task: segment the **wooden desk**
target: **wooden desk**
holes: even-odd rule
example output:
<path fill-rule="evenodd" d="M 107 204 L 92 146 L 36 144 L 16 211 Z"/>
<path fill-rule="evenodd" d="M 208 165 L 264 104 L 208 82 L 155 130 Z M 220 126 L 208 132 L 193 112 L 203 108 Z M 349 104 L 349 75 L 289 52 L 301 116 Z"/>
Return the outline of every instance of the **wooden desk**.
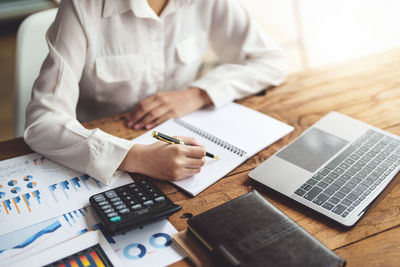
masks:
<path fill-rule="evenodd" d="M 348 261 L 348 266 L 400 266 L 400 173 L 377 199 L 368 211 L 352 229 L 346 229 L 306 208 L 249 179 L 247 173 L 330 111 L 335 110 L 400 136 L 400 49 L 398 49 L 348 63 L 343 65 L 327 67 L 291 75 L 283 86 L 270 90 L 263 96 L 253 96 L 238 102 L 242 104 L 267 114 L 295 127 L 292 133 L 256 155 L 225 177 L 194 198 L 190 197 L 166 182 L 156 182 L 170 198 L 183 207 L 180 212 L 170 217 L 170 221 L 179 231 L 186 228 L 185 213 L 198 214 L 247 192 L 250 187 L 254 187 L 276 206 L 326 245 Z M 84 124 L 90 128 L 99 127 L 105 131 L 124 138 L 132 138 L 142 133 L 124 128 L 124 114 L 110 118 L 103 119 Z M 0 160 L 30 152 L 21 138 L 0 143 Z M 180 261 L 175 266 L 189 266 L 189 261 Z"/>

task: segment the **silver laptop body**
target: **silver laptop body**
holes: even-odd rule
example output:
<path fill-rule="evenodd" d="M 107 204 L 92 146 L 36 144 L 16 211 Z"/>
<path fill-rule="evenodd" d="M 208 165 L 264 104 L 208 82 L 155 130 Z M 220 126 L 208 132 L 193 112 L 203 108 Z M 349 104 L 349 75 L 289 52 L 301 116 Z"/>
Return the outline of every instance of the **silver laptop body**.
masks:
<path fill-rule="evenodd" d="M 400 137 L 336 112 L 330 112 L 289 144 L 273 155 L 249 173 L 249 177 L 305 205 L 346 226 L 353 226 L 363 214 L 374 199 L 379 195 L 400 170 Z"/>

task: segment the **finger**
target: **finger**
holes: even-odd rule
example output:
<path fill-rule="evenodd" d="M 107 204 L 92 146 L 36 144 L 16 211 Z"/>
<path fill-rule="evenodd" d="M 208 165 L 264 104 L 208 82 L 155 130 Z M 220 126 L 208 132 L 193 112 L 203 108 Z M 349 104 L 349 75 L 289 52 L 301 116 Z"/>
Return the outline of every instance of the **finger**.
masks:
<path fill-rule="evenodd" d="M 185 168 L 194 169 L 198 169 L 205 165 L 205 161 L 204 157 L 202 158 L 187 158 L 185 161 Z"/>
<path fill-rule="evenodd" d="M 148 129 L 161 117 L 169 111 L 169 107 L 165 106 L 159 106 L 150 111 L 146 114 L 145 115 L 140 122 L 140 124 L 144 127 Z"/>
<path fill-rule="evenodd" d="M 158 118 L 154 121 L 146 125 L 145 128 L 148 129 L 152 128 L 156 126 L 169 119 L 174 118 L 174 115 L 172 113 L 168 112 L 166 113 L 165 113 Z"/>
<path fill-rule="evenodd" d="M 206 156 L 206 152 L 204 147 L 196 146 L 186 146 L 185 149 L 185 153 L 186 157 L 191 158 L 200 159 L 205 157 Z"/>
<path fill-rule="evenodd" d="M 133 127 L 150 111 L 159 106 L 158 102 L 153 98 L 151 97 L 148 99 L 146 99 L 137 104 L 136 106 L 131 113 L 127 123 L 128 128 L 129 127 Z"/>
<path fill-rule="evenodd" d="M 179 137 L 175 137 L 183 141 L 187 144 L 194 146 L 196 146 L 205 147 L 197 141 L 194 137 L 182 136 L 177 136 Z"/>

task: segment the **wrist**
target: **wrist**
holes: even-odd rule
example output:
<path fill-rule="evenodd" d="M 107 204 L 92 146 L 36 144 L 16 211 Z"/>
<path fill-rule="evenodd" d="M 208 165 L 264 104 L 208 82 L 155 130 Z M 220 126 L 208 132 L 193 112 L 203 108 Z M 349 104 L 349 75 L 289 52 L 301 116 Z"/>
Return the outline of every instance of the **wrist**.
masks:
<path fill-rule="evenodd" d="M 205 90 L 199 88 L 193 87 L 192 87 L 188 89 L 189 91 L 193 92 L 194 95 L 196 95 L 196 98 L 199 99 L 199 108 L 202 108 L 207 106 L 213 103 L 212 102 L 212 101 L 208 94 Z"/>
<path fill-rule="evenodd" d="M 119 167 L 119 169 L 130 172 L 137 173 L 141 173 L 142 171 L 141 166 L 143 166 L 142 163 L 145 149 L 145 145 L 138 144 L 134 144 L 125 157 Z"/>

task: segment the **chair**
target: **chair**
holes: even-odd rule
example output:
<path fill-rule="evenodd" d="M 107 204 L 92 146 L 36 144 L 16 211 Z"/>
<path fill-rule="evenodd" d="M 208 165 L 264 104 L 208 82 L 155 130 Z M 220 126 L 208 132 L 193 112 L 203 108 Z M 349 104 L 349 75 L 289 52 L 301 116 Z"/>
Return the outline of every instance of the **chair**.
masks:
<path fill-rule="evenodd" d="M 16 54 L 15 84 L 14 89 L 14 117 L 13 134 L 14 138 L 23 136 L 25 125 L 26 108 L 31 98 L 31 93 L 34 82 L 39 74 L 40 68 L 45 58 L 48 53 L 48 49 L 45 36 L 49 27 L 56 17 L 57 8 L 43 11 L 31 15 L 24 20 L 19 27 L 17 35 Z"/>

